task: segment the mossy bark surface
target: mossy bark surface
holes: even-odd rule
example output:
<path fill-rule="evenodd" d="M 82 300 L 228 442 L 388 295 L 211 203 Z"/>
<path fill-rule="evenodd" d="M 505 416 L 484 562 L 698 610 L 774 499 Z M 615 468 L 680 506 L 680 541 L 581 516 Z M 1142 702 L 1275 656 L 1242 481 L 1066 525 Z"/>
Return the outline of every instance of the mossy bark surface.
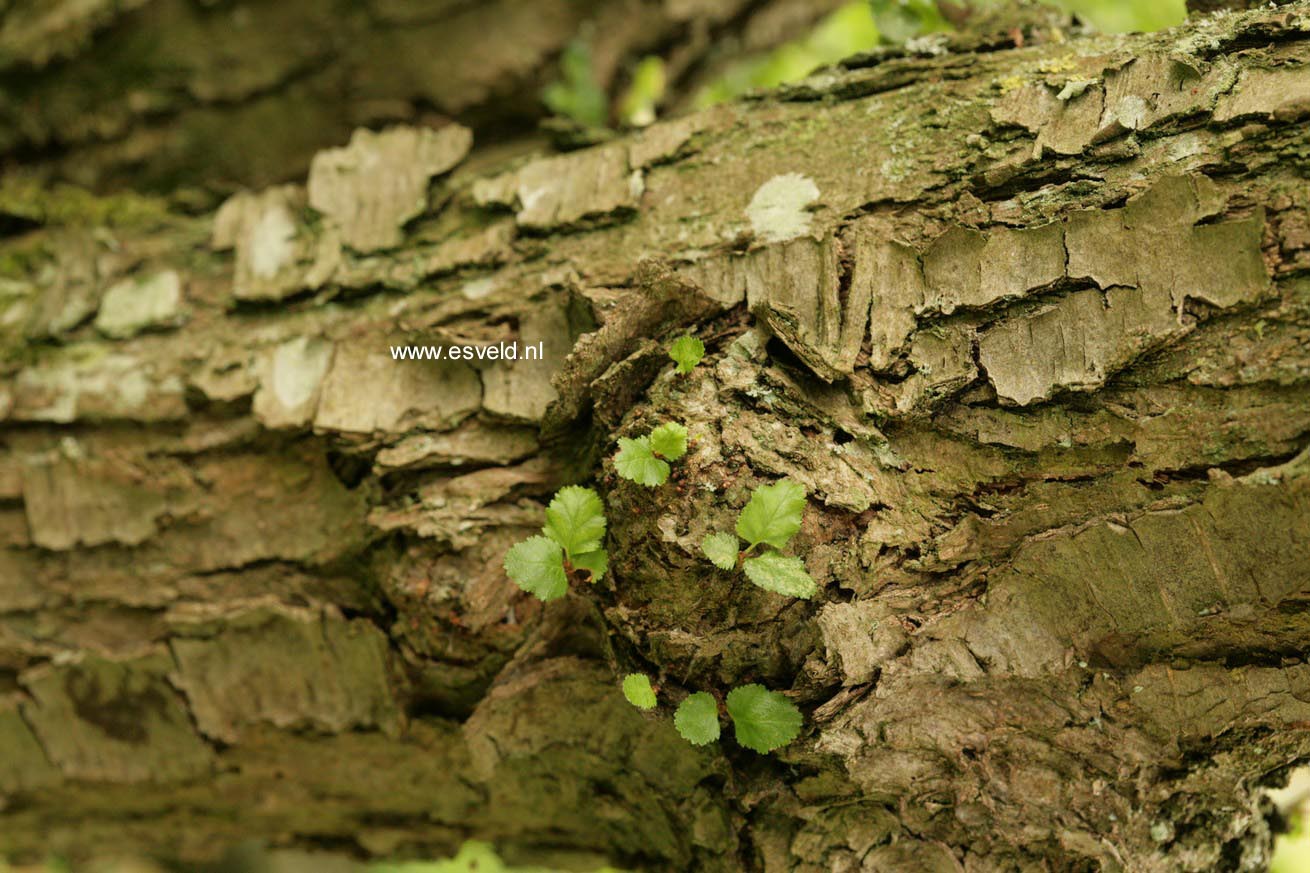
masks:
<path fill-rule="evenodd" d="M 298 182 L 237 194 L 213 214 L 188 215 L 148 197 L 8 182 L 0 199 L 0 349 L 0 855 L 136 853 L 194 861 L 245 838 L 372 857 L 441 855 L 471 836 L 496 842 L 510 859 L 652 870 L 1261 871 L 1274 828 L 1262 792 L 1310 752 L 1310 185 L 1310 5 L 1211 16 L 1154 36 L 1090 37 L 1048 28 L 855 59 L 761 100 L 722 106 L 579 152 L 502 161 L 453 125 L 339 137 Z M 607 502 L 611 572 L 602 583 L 544 605 L 520 593 L 501 570 L 506 548 L 538 530 L 549 495 L 571 481 L 594 485 Z M 788 476 L 811 495 L 792 545 L 821 589 L 812 602 L 780 597 L 710 565 L 699 549 L 706 533 L 730 529 L 753 488 Z M 806 714 L 802 737 L 770 757 L 723 742 L 697 749 L 677 737 L 669 715 L 684 695 L 750 683 L 785 692 Z M 615 439 L 681 421 L 693 440 L 667 484 L 651 490 L 613 476 Z M 544 360 L 394 361 L 398 344 L 495 346 L 540 343 Z M 619 680 L 633 670 L 658 680 L 661 708 L 647 716 L 624 701 Z M 686 331 L 703 338 L 709 354 L 691 374 L 676 374 L 664 346 Z"/>

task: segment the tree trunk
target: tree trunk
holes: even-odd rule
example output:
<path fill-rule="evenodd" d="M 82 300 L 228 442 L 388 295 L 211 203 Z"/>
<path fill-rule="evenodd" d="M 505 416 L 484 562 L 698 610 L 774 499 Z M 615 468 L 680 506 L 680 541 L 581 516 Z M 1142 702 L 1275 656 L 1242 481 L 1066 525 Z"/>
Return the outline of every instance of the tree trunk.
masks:
<path fill-rule="evenodd" d="M 193 204 L 208 204 L 210 194 L 302 178 L 315 151 L 345 142 L 354 126 L 458 121 L 477 130 L 482 146 L 532 147 L 545 85 L 561 77 L 560 55 L 571 43 L 582 47 L 591 84 L 613 96 L 619 94 L 638 58 L 651 53 L 665 59 L 671 97 L 694 89 L 704 73 L 735 53 L 760 52 L 800 34 L 841 0 L 488 0 L 4 0 L 0 13 L 0 161 L 102 190 L 127 188 L 185 194 Z"/>
<path fill-rule="evenodd" d="M 1310 390 L 1309 5 L 1215 17 L 1151 36 L 1026 39 L 1022 47 L 961 52 L 942 43 L 824 71 L 773 96 L 656 125 L 638 136 L 559 156 L 496 165 L 459 125 L 364 134 L 315 158 L 306 183 L 235 195 L 215 215 L 185 216 L 147 198 L 9 183 L 3 188 L 0 554 L 0 851 L 15 857 L 121 851 L 196 860 L 244 838 L 372 856 L 436 856 L 472 836 L 497 842 L 509 857 L 576 867 L 606 861 L 637 870 L 1210 871 L 1263 870 L 1273 828 L 1261 791 L 1310 753 Z M 568 482 L 592 483 L 606 498 L 610 576 L 544 606 L 513 587 L 500 566 L 508 546 L 538 530 L 549 495 Z M 788 475 L 811 495 L 795 548 L 822 589 L 812 602 L 783 598 L 712 567 L 699 552 L 705 534 L 730 528 L 753 487 Z M 682 742 L 668 717 L 683 695 L 747 682 L 787 692 L 806 713 L 802 737 L 773 755 Z M 695 443 L 671 483 L 651 490 L 612 476 L 613 441 L 673 419 L 688 425 Z M 495 347 L 541 347 L 545 360 L 393 360 L 390 346 Z M 661 708 L 647 717 L 623 701 L 618 676 L 634 669 L 659 677 Z M 683 331 L 702 336 L 710 353 L 690 375 L 675 375 L 663 348 Z"/>

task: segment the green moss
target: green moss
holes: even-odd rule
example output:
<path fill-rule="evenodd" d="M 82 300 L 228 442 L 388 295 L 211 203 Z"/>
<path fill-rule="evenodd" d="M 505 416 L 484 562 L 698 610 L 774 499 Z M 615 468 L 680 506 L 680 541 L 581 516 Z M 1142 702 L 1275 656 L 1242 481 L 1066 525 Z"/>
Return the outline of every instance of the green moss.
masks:
<path fill-rule="evenodd" d="M 9 178 L 0 183 L 0 213 L 44 225 L 121 227 L 159 224 L 168 217 L 168 209 L 163 200 L 131 193 L 97 196 L 86 190 L 69 184 L 43 185 L 32 178 Z"/>
<path fill-rule="evenodd" d="M 45 264 L 53 260 L 53 255 L 42 240 L 24 240 L 20 239 L 0 248 L 0 278 L 17 279 L 29 276 Z"/>

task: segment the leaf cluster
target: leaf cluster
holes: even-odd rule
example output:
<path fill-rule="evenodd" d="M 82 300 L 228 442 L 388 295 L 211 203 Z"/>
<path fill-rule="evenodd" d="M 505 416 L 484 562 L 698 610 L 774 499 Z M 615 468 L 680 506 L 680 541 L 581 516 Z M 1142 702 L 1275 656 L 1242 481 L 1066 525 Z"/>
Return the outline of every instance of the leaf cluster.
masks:
<path fill-rule="evenodd" d="M 784 478 L 778 482 L 757 488 L 738 518 L 735 535 L 725 532 L 712 533 L 703 538 L 702 549 L 708 559 L 720 569 L 733 570 L 740 566 L 750 581 L 762 589 L 807 600 L 817 592 L 817 586 L 799 557 L 782 555 L 781 551 L 800 529 L 802 515 L 806 502 L 806 492 L 800 484 Z M 766 546 L 770 548 L 752 557 L 751 552 Z M 745 550 L 738 547 L 743 539 L 746 544 Z"/>
<path fill-rule="evenodd" d="M 736 738 L 740 745 L 762 754 L 768 753 L 789 743 L 799 735 L 803 719 L 799 709 L 785 696 L 755 683 L 733 689 L 726 697 L 726 712 L 733 724 Z M 719 712 L 716 700 L 708 692 L 697 692 L 684 699 L 677 709 L 674 718 L 675 727 L 681 736 L 694 745 L 705 745 L 720 738 Z"/>
<path fill-rule="evenodd" d="M 732 722 L 738 743 L 758 753 L 767 753 L 788 744 L 799 735 L 803 717 L 798 708 L 785 696 L 755 683 L 733 689 L 728 693 L 725 703 L 726 714 Z M 674 714 L 674 727 L 682 737 L 694 745 L 702 746 L 718 740 L 721 734 L 719 705 L 714 696 L 706 691 L 692 693 L 680 703 Z M 654 709 L 657 704 L 656 695 L 646 674 L 634 673 L 626 675 L 622 683 L 624 696 L 632 705 L 644 711 Z"/>
<path fill-rule="evenodd" d="M 614 459 L 615 470 L 621 477 L 648 487 L 655 487 L 666 482 L 671 471 L 670 462 L 680 460 L 687 452 L 688 431 L 682 424 L 671 422 L 656 427 L 649 435 L 636 438 L 622 438 L 618 440 L 619 450 Z"/>
<path fill-rule="evenodd" d="M 523 590 L 543 601 L 559 598 L 566 593 L 569 581 L 585 571 L 593 583 L 603 577 L 608 568 L 608 556 L 603 544 L 606 527 L 603 502 L 594 490 L 579 486 L 566 486 L 558 491 L 546 510 L 546 522 L 542 529 L 542 535 L 531 537 L 514 545 L 505 556 L 504 567 L 508 576 Z"/>

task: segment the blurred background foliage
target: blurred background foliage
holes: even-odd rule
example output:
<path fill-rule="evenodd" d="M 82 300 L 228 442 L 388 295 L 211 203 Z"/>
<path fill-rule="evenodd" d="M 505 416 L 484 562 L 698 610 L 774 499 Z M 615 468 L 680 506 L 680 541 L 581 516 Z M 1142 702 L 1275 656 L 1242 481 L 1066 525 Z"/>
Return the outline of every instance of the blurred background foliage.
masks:
<path fill-rule="evenodd" d="M 439 860 L 378 863 L 357 862 L 341 855 L 288 850 L 268 850 L 257 844 L 249 843 L 238 847 L 213 864 L 189 869 L 186 873 L 566 873 L 555 868 L 511 865 L 502 860 L 490 844 L 471 840 L 464 843 L 454 857 Z M 59 859 L 50 859 L 41 864 L 10 866 L 0 860 L 0 873 L 178 873 L 178 867 L 164 867 L 137 859 L 107 859 L 76 868 Z M 624 873 L 612 867 L 591 868 L 591 873 Z M 588 869 L 584 861 L 582 866 L 569 865 L 572 870 Z"/>
<path fill-rule="evenodd" d="M 696 102 L 701 107 L 721 102 L 757 88 L 770 88 L 802 78 L 817 68 L 886 43 L 902 43 L 922 35 L 952 29 L 935 0 L 852 0 L 821 21 L 810 33 L 761 57 L 746 59 L 700 93 Z M 1186 16 L 1185 0 L 1052 0 L 1050 4 L 1078 15 L 1083 21 L 1104 32 L 1127 32 L 1156 30 L 1180 23 Z M 998 6 L 1005 0 L 967 0 L 974 7 Z"/>
<path fill-rule="evenodd" d="M 1310 767 L 1303 766 L 1291 771 L 1285 788 L 1269 791 L 1269 796 L 1279 814 L 1289 821 L 1289 830 L 1277 838 L 1269 873 L 1310 873 Z"/>
<path fill-rule="evenodd" d="M 726 100 L 752 89 L 769 88 L 804 77 L 816 68 L 887 43 L 903 43 L 922 35 L 952 29 L 936 0 L 852 0 L 821 21 L 810 33 L 763 56 L 742 61 L 721 80 L 707 87 L 696 100 L 701 107 Z M 1186 17 L 1185 0 L 1052 0 L 1050 4 L 1078 15 L 1083 20 L 1102 32 L 1150 31 L 1178 24 Z M 968 0 L 969 5 L 982 8 L 1000 5 L 1005 0 Z M 951 5 L 960 8 L 966 4 L 959 0 Z"/>
<path fill-rule="evenodd" d="M 1278 838 L 1269 873 L 1308 873 L 1310 869 L 1310 828 L 1304 810 L 1294 819 L 1292 829 Z"/>
<path fill-rule="evenodd" d="M 690 106 L 702 108 L 734 98 L 753 90 L 771 88 L 803 78 L 815 69 L 881 45 L 903 43 L 922 35 L 952 29 L 937 0 L 851 0 L 826 16 L 808 32 L 768 52 L 740 59 L 698 90 Z M 641 59 L 630 73 L 627 86 L 619 95 L 608 95 L 596 83 L 589 50 L 590 36 L 582 32 L 561 58 L 559 77 L 542 92 L 545 104 L 557 116 L 585 128 L 605 128 L 613 117 L 622 126 L 641 126 L 655 121 L 667 86 L 663 60 L 655 54 Z M 1175 25 L 1185 18 L 1185 0 L 1050 0 L 1052 5 L 1077 14 L 1082 21 L 1103 32 L 1149 31 Z M 957 10 L 994 8 L 1008 0 L 946 0 L 940 5 Z"/>

